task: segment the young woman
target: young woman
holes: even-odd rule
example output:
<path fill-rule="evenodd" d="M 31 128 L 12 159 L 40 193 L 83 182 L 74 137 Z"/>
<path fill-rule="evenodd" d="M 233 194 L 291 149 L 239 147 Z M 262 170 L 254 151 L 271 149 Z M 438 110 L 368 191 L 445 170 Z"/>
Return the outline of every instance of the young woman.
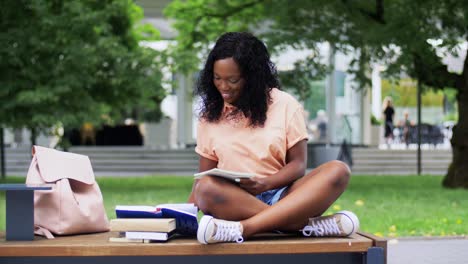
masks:
<path fill-rule="evenodd" d="M 276 69 L 263 42 L 250 34 L 231 32 L 221 36 L 209 54 L 197 86 L 197 94 L 202 98 L 202 106 L 198 128 L 196 152 L 200 155 L 199 164 L 199 172 L 215 168 L 256 174 L 253 178 L 233 182 L 214 176 L 207 176 L 195 181 L 188 201 L 195 203 L 205 214 L 200 221 L 197 237 L 200 243 L 211 243 L 235 241 L 240 242 L 259 232 L 279 230 L 286 231 L 303 231 L 304 235 L 325 236 L 348 236 L 359 228 L 359 221 L 352 212 L 344 211 L 325 217 L 319 217 L 341 194 L 346 188 L 351 172 L 345 163 L 338 161 L 332 161 L 322 165 L 305 175 L 307 144 L 307 135 L 302 106 L 290 95 L 280 90 Z"/>

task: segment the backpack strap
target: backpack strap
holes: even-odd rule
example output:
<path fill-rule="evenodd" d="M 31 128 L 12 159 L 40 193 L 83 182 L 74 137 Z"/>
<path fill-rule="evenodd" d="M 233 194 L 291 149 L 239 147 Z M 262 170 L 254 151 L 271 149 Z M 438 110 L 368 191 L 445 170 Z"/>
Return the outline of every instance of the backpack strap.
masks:
<path fill-rule="evenodd" d="M 34 233 L 38 235 L 44 236 L 48 239 L 53 239 L 55 238 L 51 232 L 49 230 L 37 225 L 35 225 L 34 228 Z"/>

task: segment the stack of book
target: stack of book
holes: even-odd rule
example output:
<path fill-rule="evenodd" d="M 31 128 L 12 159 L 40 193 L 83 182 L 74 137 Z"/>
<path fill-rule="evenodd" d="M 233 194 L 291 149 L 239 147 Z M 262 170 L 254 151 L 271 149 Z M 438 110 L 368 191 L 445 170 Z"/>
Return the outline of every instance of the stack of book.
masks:
<path fill-rule="evenodd" d="M 162 241 L 166 241 L 175 234 L 174 230 L 176 229 L 176 223 L 175 219 L 171 218 L 162 218 L 158 219 L 154 218 L 120 218 L 116 219 L 112 219 L 110 222 L 110 227 L 111 231 L 115 232 L 119 232 L 119 237 L 114 237 L 110 238 L 110 241 L 115 242 L 141 242 Z"/>
<path fill-rule="evenodd" d="M 115 207 L 117 219 L 110 220 L 110 227 L 111 231 L 118 232 L 119 236 L 110 238 L 109 241 L 114 242 L 130 242 L 143 243 L 166 241 L 177 235 L 188 236 L 195 236 L 198 228 L 197 215 L 197 207 L 192 204 L 164 204 L 156 206 L 125 206 L 119 205 Z"/>

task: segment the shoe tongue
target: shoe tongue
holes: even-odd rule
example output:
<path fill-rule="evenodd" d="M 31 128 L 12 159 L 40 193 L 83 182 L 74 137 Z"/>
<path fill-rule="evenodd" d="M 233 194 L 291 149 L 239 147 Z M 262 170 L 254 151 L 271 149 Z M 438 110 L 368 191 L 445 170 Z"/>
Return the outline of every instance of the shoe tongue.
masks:
<path fill-rule="evenodd" d="M 343 232 L 342 224 L 341 221 L 341 217 L 336 217 L 335 220 L 336 223 L 341 232 Z"/>
<path fill-rule="evenodd" d="M 215 222 L 214 221 L 213 233 L 215 234 L 217 233 L 218 225 L 219 223 Z M 242 235 L 243 232 L 243 228 L 242 224 L 239 224 L 239 230 Z M 228 223 L 227 227 L 228 226 L 230 227 L 229 230 L 232 227 L 233 223 Z M 221 223 L 221 224 L 225 224 L 223 223 Z"/>

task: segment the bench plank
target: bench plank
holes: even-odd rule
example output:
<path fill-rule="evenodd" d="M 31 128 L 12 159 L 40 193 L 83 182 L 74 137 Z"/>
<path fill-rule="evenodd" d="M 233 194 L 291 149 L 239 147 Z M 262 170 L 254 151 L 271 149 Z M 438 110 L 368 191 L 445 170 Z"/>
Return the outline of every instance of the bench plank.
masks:
<path fill-rule="evenodd" d="M 319 238 L 258 236 L 241 244 L 231 243 L 226 243 L 210 245 L 201 245 L 195 239 L 177 238 L 165 243 L 118 243 L 108 242 L 109 237 L 116 237 L 118 233 L 112 232 L 95 234 L 58 237 L 50 240 L 35 236 L 34 241 L 6 241 L 4 232 L 0 234 L 0 256 L 10 257 L 23 256 L 155 256 L 210 255 L 283 254 L 361 252 L 367 252 L 369 248 L 375 246 L 373 239 L 357 234 L 347 238 Z"/>

